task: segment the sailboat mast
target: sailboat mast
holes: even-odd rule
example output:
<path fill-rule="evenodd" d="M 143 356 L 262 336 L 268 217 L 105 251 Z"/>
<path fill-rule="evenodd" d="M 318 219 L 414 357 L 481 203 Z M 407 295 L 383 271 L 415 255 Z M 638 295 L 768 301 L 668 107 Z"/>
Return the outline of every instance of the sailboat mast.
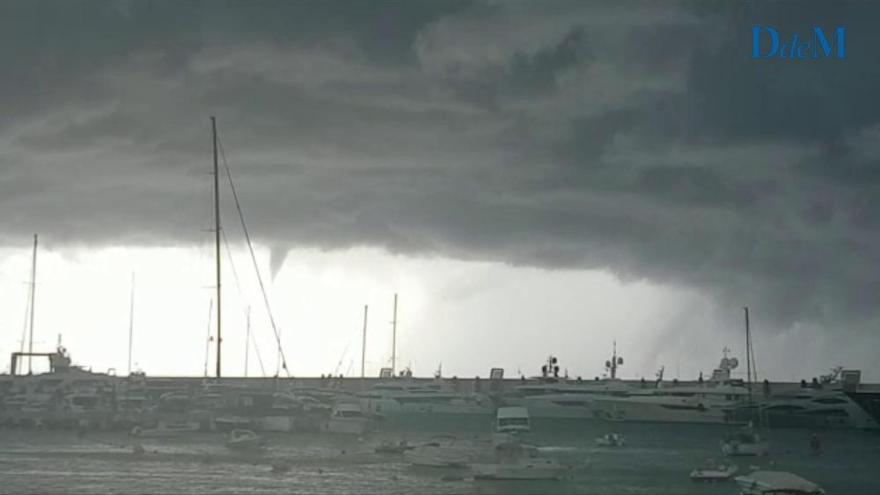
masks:
<path fill-rule="evenodd" d="M 222 343 L 221 328 L 221 258 L 221 234 L 220 203 L 218 154 L 216 119 L 213 115 L 211 118 L 212 134 L 213 156 L 214 190 L 215 252 L 216 292 L 217 345 L 216 358 L 216 374 L 217 378 L 221 378 L 221 347 Z"/>
<path fill-rule="evenodd" d="M 250 326 L 251 318 L 251 309 L 248 305 L 246 316 L 246 346 L 245 350 L 244 371 L 244 377 L 248 377 L 248 369 L 249 347 L 250 336 L 251 324 Z"/>
<path fill-rule="evenodd" d="M 132 356 L 133 334 L 133 327 L 134 305 L 134 295 L 135 275 L 133 271 L 131 278 L 130 301 L 129 335 L 128 350 L 128 375 L 131 375 L 132 367 Z"/>
<path fill-rule="evenodd" d="M 35 307 L 36 275 L 37 259 L 38 239 L 38 235 L 34 233 L 34 239 L 32 260 L 30 305 L 29 324 L 29 339 L 28 350 L 29 354 L 28 359 L 28 374 L 32 374 L 32 358 L 31 354 L 33 353 L 33 340 Z"/>
<path fill-rule="evenodd" d="M 368 306 L 365 304 L 364 309 L 363 325 L 362 344 L 362 348 L 361 371 L 361 378 L 365 378 L 365 356 L 366 342 L 367 326 L 368 310 Z"/>
<path fill-rule="evenodd" d="M 209 303 L 208 318 L 207 327 L 205 359 L 204 366 L 204 378 L 208 378 L 208 369 L 210 348 L 211 336 L 211 317 L 213 306 L 213 299 L 211 299 Z"/>
<path fill-rule="evenodd" d="M 392 376 L 396 376 L 396 338 L 397 316 L 397 310 L 398 296 L 395 292 L 394 299 L 393 311 L 392 330 Z"/>
<path fill-rule="evenodd" d="M 746 334 L 746 343 L 747 365 L 747 383 L 749 395 L 749 400 L 751 403 L 752 397 L 752 378 L 751 355 L 751 339 L 750 332 L 749 309 L 748 307 L 743 307 L 744 311 Z"/>

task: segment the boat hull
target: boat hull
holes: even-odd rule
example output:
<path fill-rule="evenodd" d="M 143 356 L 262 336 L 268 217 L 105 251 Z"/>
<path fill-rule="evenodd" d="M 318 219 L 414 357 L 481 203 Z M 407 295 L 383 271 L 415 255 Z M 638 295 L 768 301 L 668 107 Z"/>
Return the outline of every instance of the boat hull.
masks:
<path fill-rule="evenodd" d="M 498 481 L 515 480 L 523 481 L 530 480 L 561 480 L 568 472 L 567 468 L 549 460 L 536 460 L 526 462 L 507 464 L 475 464 L 471 466 L 474 479 L 477 480 Z"/>

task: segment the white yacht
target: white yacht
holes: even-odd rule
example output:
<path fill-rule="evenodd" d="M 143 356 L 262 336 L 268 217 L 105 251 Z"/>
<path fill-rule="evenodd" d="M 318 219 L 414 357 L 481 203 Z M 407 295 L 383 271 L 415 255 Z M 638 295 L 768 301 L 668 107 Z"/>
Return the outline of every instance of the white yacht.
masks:
<path fill-rule="evenodd" d="M 727 358 L 727 348 L 725 354 L 709 381 L 697 385 L 679 386 L 664 386 L 662 379 L 662 370 L 658 375 L 657 388 L 634 390 L 629 396 L 596 396 L 591 404 L 593 415 L 597 418 L 610 421 L 637 422 L 732 424 L 746 424 L 746 420 L 738 420 L 734 414 L 736 408 L 746 403 L 749 397 L 749 391 L 741 382 L 730 380 L 730 371 L 738 365 L 736 358 Z"/>
<path fill-rule="evenodd" d="M 376 384 L 368 391 L 357 394 L 360 405 L 371 414 L 382 416 L 407 415 L 479 415 L 492 416 L 496 406 L 487 395 L 479 393 L 460 393 L 443 391 L 440 383 L 421 383 L 405 378 Z"/>
<path fill-rule="evenodd" d="M 551 355 L 541 369 L 542 373 L 540 377 L 535 377 L 532 382 L 518 386 L 503 396 L 501 400 L 505 405 L 525 407 L 532 418 L 545 418 L 590 419 L 594 418 L 593 399 L 598 396 L 627 396 L 637 389 L 616 378 L 616 370 L 623 360 L 617 356 L 615 351 L 611 361 L 607 362 L 606 366 L 611 372 L 611 377 L 593 380 L 571 380 L 559 377 L 558 359 Z"/>
<path fill-rule="evenodd" d="M 748 392 L 741 387 L 731 385 L 675 387 L 641 391 L 626 397 L 596 397 L 591 404 L 595 418 L 612 421 L 728 424 L 743 423 L 733 418 L 732 410 L 748 396 Z"/>
<path fill-rule="evenodd" d="M 760 400 L 757 407 L 761 420 L 771 427 L 839 428 L 849 428 L 869 430 L 876 430 L 880 427 L 875 419 L 841 390 L 827 390 L 803 388 L 772 395 Z"/>

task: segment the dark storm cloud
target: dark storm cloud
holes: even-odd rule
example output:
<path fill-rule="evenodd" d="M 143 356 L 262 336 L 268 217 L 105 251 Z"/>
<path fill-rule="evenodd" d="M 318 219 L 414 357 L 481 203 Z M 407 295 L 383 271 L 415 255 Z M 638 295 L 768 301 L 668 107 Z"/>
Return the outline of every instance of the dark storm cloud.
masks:
<path fill-rule="evenodd" d="M 286 246 L 311 245 L 327 248 L 377 244 L 394 252 L 434 254 L 551 267 L 602 267 L 629 279 L 643 278 L 706 290 L 730 309 L 749 303 L 777 331 L 802 321 L 836 331 L 868 331 L 877 320 L 871 295 L 878 289 L 880 114 L 875 93 L 880 72 L 872 54 L 880 39 L 872 24 L 880 9 L 869 3 L 616 3 L 288 2 L 8 2 L 0 6 L 0 60 L 9 75 L 0 80 L 0 142 L 3 242 L 19 243 L 35 230 L 59 241 L 95 244 L 196 242 L 210 219 L 208 114 L 218 114 L 223 139 L 256 240 L 271 245 L 276 268 Z M 754 23 L 774 25 L 782 32 L 847 25 L 848 60 L 801 63 L 750 60 L 750 28 Z"/>

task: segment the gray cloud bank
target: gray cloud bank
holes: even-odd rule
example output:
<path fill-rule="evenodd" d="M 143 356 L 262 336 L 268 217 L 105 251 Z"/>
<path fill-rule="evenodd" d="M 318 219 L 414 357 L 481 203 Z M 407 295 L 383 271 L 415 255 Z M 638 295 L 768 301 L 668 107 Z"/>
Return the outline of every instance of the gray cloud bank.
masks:
<path fill-rule="evenodd" d="M 351 2 L 45 1 L 4 2 L 0 7 L 0 106 L 0 243 L 26 246 L 31 232 L 40 232 L 57 244 L 175 244 L 202 241 L 210 218 L 210 149 L 208 115 L 217 115 L 224 145 L 257 241 L 274 246 L 273 259 L 283 259 L 284 246 L 303 245 L 332 249 L 358 245 L 382 246 L 393 252 L 431 254 L 548 267 L 608 268 L 621 276 L 703 289 L 734 309 L 747 303 L 778 332 L 806 322 L 829 332 L 871 334 L 875 329 L 880 257 L 880 120 L 877 6 L 867 2 Z M 759 22 L 785 31 L 846 25 L 848 59 L 802 63 L 750 60 L 750 27 Z"/>

